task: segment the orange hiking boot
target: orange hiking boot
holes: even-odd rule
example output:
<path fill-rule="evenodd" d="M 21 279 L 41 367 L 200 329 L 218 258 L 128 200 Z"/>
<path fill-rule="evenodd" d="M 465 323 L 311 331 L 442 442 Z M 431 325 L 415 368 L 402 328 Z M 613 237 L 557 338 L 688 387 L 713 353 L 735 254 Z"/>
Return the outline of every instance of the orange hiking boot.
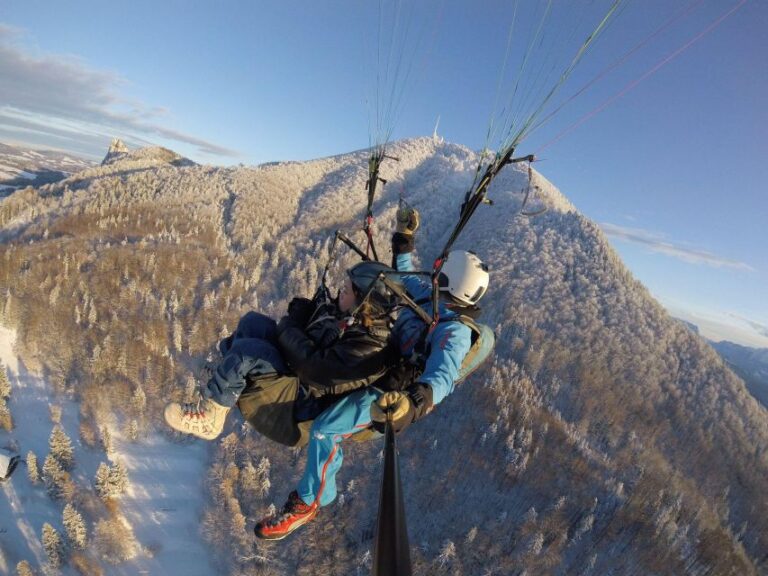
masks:
<path fill-rule="evenodd" d="M 284 538 L 297 529 L 312 520 L 316 515 L 320 507 L 315 503 L 308 505 L 299 497 L 297 492 L 293 491 L 289 496 L 287 501 L 282 510 L 278 515 L 268 517 L 257 523 L 254 530 L 257 537 L 268 540 L 279 540 Z"/>

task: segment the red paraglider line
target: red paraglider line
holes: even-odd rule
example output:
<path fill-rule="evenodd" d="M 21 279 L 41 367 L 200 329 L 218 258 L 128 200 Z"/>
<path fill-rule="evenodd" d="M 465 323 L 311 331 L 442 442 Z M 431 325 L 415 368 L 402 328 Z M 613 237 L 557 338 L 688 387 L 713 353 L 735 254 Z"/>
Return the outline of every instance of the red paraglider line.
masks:
<path fill-rule="evenodd" d="M 544 150 L 557 142 L 572 131 L 587 121 L 601 112 L 611 104 L 623 96 L 693 45 L 722 23 L 726 19 L 743 6 L 748 0 L 741 0 L 738 4 L 722 15 L 701 32 L 682 46 L 660 61 L 654 66 L 640 77 L 626 85 L 622 90 L 582 117 L 560 133 L 554 138 L 539 148 L 534 154 L 538 156 Z"/>

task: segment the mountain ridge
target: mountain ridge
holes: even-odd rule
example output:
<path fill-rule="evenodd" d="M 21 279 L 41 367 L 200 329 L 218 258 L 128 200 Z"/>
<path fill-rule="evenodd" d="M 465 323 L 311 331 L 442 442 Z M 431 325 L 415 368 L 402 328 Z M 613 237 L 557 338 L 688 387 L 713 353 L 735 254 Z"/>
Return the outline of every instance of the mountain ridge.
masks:
<path fill-rule="evenodd" d="M 78 171 L 90 167 L 92 163 L 74 155 L 58 151 L 46 150 L 37 150 L 6 144 L 0 142 L 0 198 L 22 188 L 29 186 L 36 187 L 61 180 Z"/>

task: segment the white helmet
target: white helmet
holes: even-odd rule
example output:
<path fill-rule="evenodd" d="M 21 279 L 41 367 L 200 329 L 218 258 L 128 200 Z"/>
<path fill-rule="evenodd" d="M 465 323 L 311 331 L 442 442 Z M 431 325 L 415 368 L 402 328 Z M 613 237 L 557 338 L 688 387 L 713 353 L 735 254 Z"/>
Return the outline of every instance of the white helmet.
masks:
<path fill-rule="evenodd" d="M 438 277 L 439 290 L 447 292 L 461 303 L 468 305 L 475 305 L 485 293 L 488 287 L 489 281 L 488 268 L 475 253 L 461 250 L 454 250 L 449 253 Z"/>

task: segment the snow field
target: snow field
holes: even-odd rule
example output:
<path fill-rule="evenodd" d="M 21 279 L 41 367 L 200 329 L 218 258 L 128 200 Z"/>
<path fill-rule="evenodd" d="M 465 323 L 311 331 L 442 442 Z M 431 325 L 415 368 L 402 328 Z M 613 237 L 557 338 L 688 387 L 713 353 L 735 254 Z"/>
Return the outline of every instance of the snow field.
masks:
<path fill-rule="evenodd" d="M 72 473 L 78 487 L 92 486 L 96 471 L 101 461 L 120 461 L 128 471 L 129 489 L 119 500 L 119 508 L 139 543 L 135 558 L 118 565 L 104 564 L 105 574 L 125 576 L 141 574 L 163 576 L 167 575 L 204 576 L 217 573 L 210 561 L 208 549 L 199 534 L 200 517 L 203 509 L 203 491 L 208 445 L 202 441 L 184 445 L 175 444 L 157 432 L 135 443 L 126 441 L 116 427 L 111 429 L 114 451 L 108 458 L 102 451 L 86 448 L 79 440 L 79 409 L 76 401 L 54 397 L 46 382 L 28 371 L 13 350 L 14 332 L 0 326 L 0 359 L 6 367 L 12 387 L 12 395 L 8 404 L 14 418 L 15 429 L 10 432 L 0 431 L 0 446 L 14 448 L 24 459 L 30 450 L 36 454 L 40 469 L 48 451 L 48 439 L 54 425 L 50 416 L 50 406 L 61 407 L 61 423 L 73 444 L 76 463 Z M 28 478 L 26 465 L 22 463 L 9 480 L 0 486 L 0 574 L 13 574 L 17 563 L 25 559 L 38 568 L 48 563 L 40 541 L 43 524 L 48 522 L 63 535 L 62 513 L 65 503 L 50 500 L 42 484 L 33 485 Z M 71 567 L 65 565 L 60 572 L 66 576 L 76 574 Z M 86 519 L 89 541 L 93 536 L 92 519 Z"/>

